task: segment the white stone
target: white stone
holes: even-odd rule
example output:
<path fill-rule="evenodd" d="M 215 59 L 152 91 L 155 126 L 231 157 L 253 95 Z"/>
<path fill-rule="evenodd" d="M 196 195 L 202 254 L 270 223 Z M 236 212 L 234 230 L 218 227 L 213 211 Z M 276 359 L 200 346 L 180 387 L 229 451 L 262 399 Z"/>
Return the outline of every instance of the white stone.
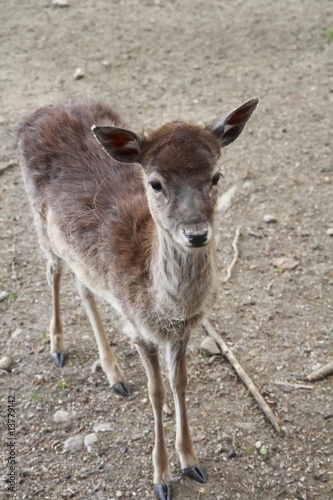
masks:
<path fill-rule="evenodd" d="M 217 355 L 221 354 L 221 352 L 218 346 L 215 341 L 211 337 L 207 336 L 203 340 L 200 345 L 200 349 L 209 355 Z"/>
<path fill-rule="evenodd" d="M 13 357 L 10 355 L 4 355 L 0 360 L 0 370 L 8 370 L 10 367 L 13 361 Z"/>
<path fill-rule="evenodd" d="M 54 422 L 59 423 L 69 423 L 71 419 L 71 417 L 70 413 L 64 410 L 57 410 L 53 417 Z"/>
<path fill-rule="evenodd" d="M 69 6 L 69 2 L 66 0 L 52 0 L 52 2 L 53 6 L 58 7 L 67 7 Z"/>
<path fill-rule="evenodd" d="M 266 223 L 275 223 L 277 222 L 277 218 L 273 215 L 269 214 L 265 214 L 267 215 L 264 215 L 263 220 Z"/>
<path fill-rule="evenodd" d="M 91 453 L 95 451 L 95 447 L 94 446 L 98 440 L 96 433 L 91 433 L 87 435 L 86 435 L 84 439 L 84 445 L 88 452 Z"/>
<path fill-rule="evenodd" d="M 327 235 L 329 236 L 333 236 L 333 227 L 329 228 L 328 228 L 326 232 Z"/>
<path fill-rule="evenodd" d="M 108 431 L 112 430 L 112 428 L 113 426 L 111 422 L 105 422 L 103 423 L 95 424 L 93 428 L 93 429 L 95 433 Z"/>
<path fill-rule="evenodd" d="M 76 435 L 67 439 L 64 444 L 64 451 L 74 451 L 80 449 L 84 447 L 84 436 L 80 435 Z"/>
<path fill-rule="evenodd" d="M 73 76 L 74 79 L 77 80 L 84 78 L 84 70 L 83 72 L 82 68 L 77 68 L 74 73 Z"/>
<path fill-rule="evenodd" d="M 9 292 L 5 291 L 1 291 L 0 294 L 0 302 L 4 301 L 10 294 Z"/>
<path fill-rule="evenodd" d="M 21 328 L 17 328 L 11 335 L 11 339 L 15 340 L 15 339 L 19 338 L 22 333 L 22 329 Z"/>

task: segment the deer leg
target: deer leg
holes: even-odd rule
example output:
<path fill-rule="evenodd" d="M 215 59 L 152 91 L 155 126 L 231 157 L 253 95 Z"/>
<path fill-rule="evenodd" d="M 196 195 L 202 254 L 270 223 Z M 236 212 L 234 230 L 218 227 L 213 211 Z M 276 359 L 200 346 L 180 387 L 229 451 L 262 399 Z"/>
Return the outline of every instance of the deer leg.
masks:
<path fill-rule="evenodd" d="M 186 343 L 181 342 L 174 344 L 168 343 L 166 347 L 166 357 L 169 369 L 170 384 L 173 394 L 175 406 L 176 424 L 176 449 L 179 455 L 183 474 L 194 480 L 204 484 L 207 480 L 207 477 L 199 464 L 198 459 L 194 450 L 187 417 L 185 397 L 187 382 L 186 353 Z"/>
<path fill-rule="evenodd" d="M 61 262 L 59 258 L 49 256 L 47 264 L 47 280 L 52 289 L 52 313 L 49 330 L 50 336 L 50 346 L 51 358 L 58 367 L 63 367 L 65 362 L 64 341 L 63 329 L 60 311 L 60 291 L 61 269 Z"/>
<path fill-rule="evenodd" d="M 159 363 L 158 352 L 158 348 L 153 344 L 148 344 L 141 340 L 134 342 L 139 353 L 148 378 L 148 392 L 154 415 L 155 431 L 155 446 L 152 454 L 154 469 L 154 484 L 155 490 L 160 500 L 171 500 L 172 493 L 171 478 L 169 467 L 168 454 L 165 442 L 163 423 L 163 410 L 165 399 L 165 390 Z"/>
<path fill-rule="evenodd" d="M 82 284 L 78 281 L 78 288 L 80 296 L 84 306 L 95 336 L 102 368 L 108 379 L 114 391 L 119 394 L 126 397 L 130 395 L 130 389 L 128 385 L 125 381 L 125 376 L 119 365 L 115 356 L 110 346 L 101 321 L 100 317 L 93 294 Z"/>

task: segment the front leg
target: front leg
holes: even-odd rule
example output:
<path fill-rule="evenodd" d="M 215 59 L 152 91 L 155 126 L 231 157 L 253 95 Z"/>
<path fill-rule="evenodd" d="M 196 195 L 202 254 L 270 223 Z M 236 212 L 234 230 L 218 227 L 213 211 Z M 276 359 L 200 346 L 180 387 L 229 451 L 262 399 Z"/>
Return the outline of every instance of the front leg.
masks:
<path fill-rule="evenodd" d="M 130 389 L 128 385 L 125 381 L 125 376 L 110 346 L 100 318 L 93 294 L 78 280 L 78 290 L 85 309 L 94 333 L 99 353 L 102 368 L 108 379 L 112 388 L 116 393 L 126 397 L 130 395 Z"/>
<path fill-rule="evenodd" d="M 152 456 L 154 468 L 154 484 L 157 495 L 160 500 L 171 500 L 172 491 L 171 490 L 171 476 L 169 468 L 168 454 L 165 441 L 163 422 L 163 408 L 165 400 L 165 390 L 159 363 L 158 350 L 156 345 L 149 343 L 149 344 L 140 339 L 134 343 L 139 353 L 148 378 L 148 392 L 154 415 L 155 431 L 155 444 Z"/>
<path fill-rule="evenodd" d="M 169 369 L 170 384 L 174 397 L 176 420 L 176 449 L 179 455 L 183 474 L 201 483 L 205 483 L 208 479 L 199 464 L 198 459 L 194 450 L 187 417 L 186 404 L 185 400 L 187 381 L 186 354 L 187 342 L 179 342 L 177 343 L 168 343 L 166 347 L 166 357 Z"/>

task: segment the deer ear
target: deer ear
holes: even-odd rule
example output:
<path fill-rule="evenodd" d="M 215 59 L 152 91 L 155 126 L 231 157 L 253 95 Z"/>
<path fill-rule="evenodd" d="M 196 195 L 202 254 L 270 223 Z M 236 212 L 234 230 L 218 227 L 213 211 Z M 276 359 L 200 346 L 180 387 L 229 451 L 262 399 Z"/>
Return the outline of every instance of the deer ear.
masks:
<path fill-rule="evenodd" d="M 120 162 L 129 163 L 138 163 L 139 161 L 142 144 L 142 140 L 133 132 L 125 129 L 107 126 L 93 126 L 92 131 L 104 149 L 111 157 Z"/>
<path fill-rule="evenodd" d="M 257 98 L 252 98 L 241 106 L 233 111 L 229 114 L 218 118 L 210 124 L 206 125 L 206 129 L 213 133 L 218 139 L 222 148 L 228 145 L 238 137 L 244 128 L 248 120 L 257 106 L 259 99 Z"/>

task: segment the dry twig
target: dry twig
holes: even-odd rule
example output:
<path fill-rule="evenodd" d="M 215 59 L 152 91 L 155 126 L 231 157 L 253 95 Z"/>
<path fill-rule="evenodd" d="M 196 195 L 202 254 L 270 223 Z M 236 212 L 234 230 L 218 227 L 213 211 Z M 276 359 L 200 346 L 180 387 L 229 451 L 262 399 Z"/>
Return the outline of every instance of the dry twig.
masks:
<path fill-rule="evenodd" d="M 276 431 L 280 433 L 280 427 L 276 417 L 268 405 L 251 379 L 242 367 L 232 352 L 228 347 L 220 335 L 216 331 L 208 319 L 204 319 L 202 323 L 203 327 L 206 331 L 217 343 L 221 349 L 222 353 L 228 360 L 237 373 L 239 377 L 250 391 L 257 402 L 260 408 L 266 416 L 273 426 Z"/>
<path fill-rule="evenodd" d="M 315 381 L 333 374 L 333 361 L 332 361 L 323 366 L 317 370 L 316 370 L 312 372 L 306 377 L 308 381 Z"/>
<path fill-rule="evenodd" d="M 240 234 L 240 227 L 239 225 L 236 229 L 235 236 L 232 245 L 232 247 L 234 251 L 234 256 L 231 263 L 230 264 L 227 269 L 227 273 L 225 278 L 223 280 L 224 283 L 228 281 L 231 277 L 231 274 L 234 267 L 238 259 L 239 255 L 238 247 L 237 245 Z"/>
<path fill-rule="evenodd" d="M 308 384 L 304 384 L 292 383 L 285 381 L 274 381 L 273 384 L 283 386 L 295 388 L 312 390 L 315 387 L 312 385 Z"/>

